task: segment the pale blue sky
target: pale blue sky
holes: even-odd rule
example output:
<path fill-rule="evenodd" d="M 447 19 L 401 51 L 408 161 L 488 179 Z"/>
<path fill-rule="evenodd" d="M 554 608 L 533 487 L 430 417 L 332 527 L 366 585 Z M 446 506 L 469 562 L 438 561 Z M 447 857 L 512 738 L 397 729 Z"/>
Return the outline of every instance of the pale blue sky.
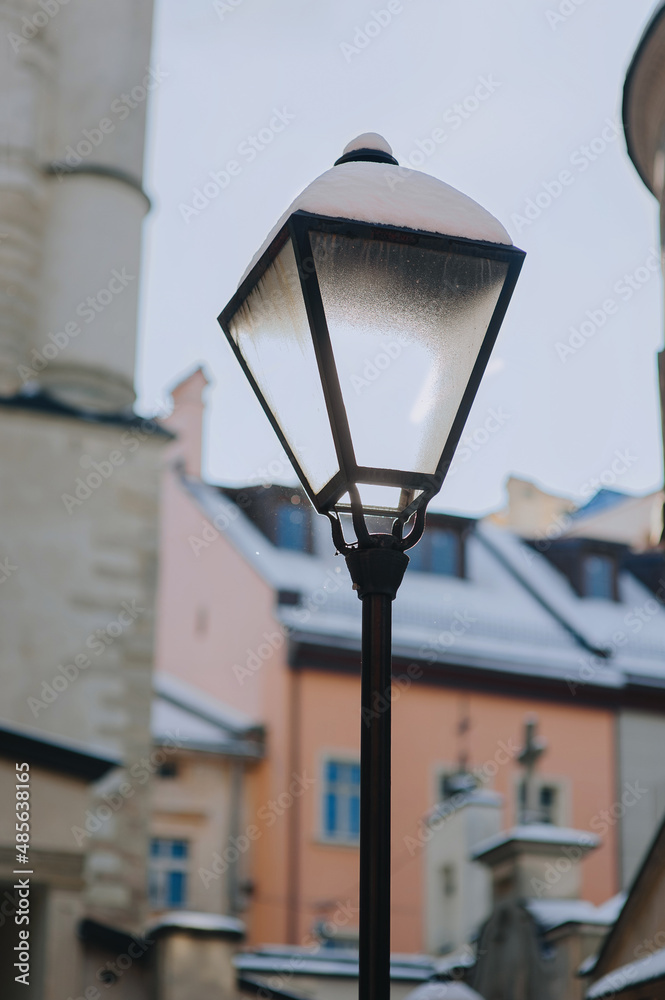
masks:
<path fill-rule="evenodd" d="M 179 376 L 203 361 L 213 378 L 206 445 L 206 473 L 213 481 L 243 482 L 269 466 L 287 471 L 276 440 L 223 340 L 215 319 L 256 249 L 295 195 L 334 162 L 347 142 L 362 131 L 377 131 L 386 136 L 400 162 L 417 166 L 467 193 L 498 217 L 529 256 L 467 427 L 471 440 L 434 506 L 475 513 L 501 505 L 505 478 L 511 473 L 533 479 L 548 489 L 582 498 L 594 476 L 617 489 L 640 492 L 659 487 L 662 477 L 655 356 L 663 340 L 662 281 L 649 256 L 658 243 L 656 202 L 643 186 L 625 152 L 623 136 L 617 132 L 624 74 L 655 0 L 585 0 L 578 8 L 566 0 L 391 0 L 391 5 L 353 0 L 157 0 L 153 62 L 169 75 L 152 97 L 146 181 L 155 206 L 147 224 L 138 381 L 141 409 L 153 413 Z M 231 161 L 239 165 L 205 207 L 194 195 Z M 573 353 L 559 349 L 586 320 L 597 331 Z M 250 137 L 261 133 L 266 146 L 252 153 Z M 438 145 L 427 141 L 437 128 L 446 135 Z M 550 15 L 561 7 L 574 12 L 558 21 Z M 563 170 L 566 185 L 552 185 Z"/>

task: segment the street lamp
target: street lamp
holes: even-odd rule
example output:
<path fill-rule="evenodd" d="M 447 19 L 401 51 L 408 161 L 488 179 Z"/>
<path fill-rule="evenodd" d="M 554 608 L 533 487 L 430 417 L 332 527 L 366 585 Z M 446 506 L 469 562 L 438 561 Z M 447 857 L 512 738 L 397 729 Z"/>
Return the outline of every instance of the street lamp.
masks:
<path fill-rule="evenodd" d="M 344 555 L 362 604 L 360 898 L 359 995 L 362 1000 L 388 1000 L 390 987 L 390 752 L 391 606 L 409 560 L 404 552 L 422 537 L 427 503 L 441 489 L 525 258 L 500 223 L 471 199 L 429 175 L 399 167 L 383 137 L 368 132 L 349 144 L 336 164 L 302 192 L 269 235 L 219 319 L 231 347 L 316 510 L 331 519 L 334 545 Z M 391 532 L 370 533 L 367 515 L 392 518 Z M 347 543 L 339 515 L 349 512 L 357 540 Z M 376 408 L 378 383 L 389 403 Z M 374 712 L 377 702 L 389 708 Z"/>

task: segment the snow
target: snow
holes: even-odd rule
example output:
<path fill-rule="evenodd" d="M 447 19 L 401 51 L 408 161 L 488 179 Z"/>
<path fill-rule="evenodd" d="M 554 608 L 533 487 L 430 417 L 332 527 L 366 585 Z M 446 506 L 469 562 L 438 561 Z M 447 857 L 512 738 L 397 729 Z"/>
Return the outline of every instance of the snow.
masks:
<path fill-rule="evenodd" d="M 383 152 L 393 156 L 393 150 L 385 138 L 377 133 L 373 132 L 363 133 L 347 144 L 343 151 L 343 156 L 354 151 L 364 149 L 371 149 Z"/>
<path fill-rule="evenodd" d="M 619 968 L 602 977 L 588 989 L 585 995 L 587 1000 L 595 1000 L 604 997 L 612 997 L 618 992 L 624 991 L 630 987 L 647 983 L 665 976 L 665 949 L 661 949 L 640 960 L 630 963 Z"/>
<path fill-rule="evenodd" d="M 601 839 L 590 833 L 570 828 L 558 827 L 548 824 L 527 824 L 517 826 L 486 839 L 475 846 L 471 855 L 473 859 L 478 859 L 489 852 L 509 843 L 528 843 L 554 846 L 576 846 L 586 850 L 590 850 L 599 846 Z"/>
<path fill-rule="evenodd" d="M 227 916 L 210 913 L 187 911 L 168 911 L 153 923 L 149 925 L 148 933 L 167 928 L 181 929 L 238 936 L 244 937 L 246 931 L 245 924 L 239 919 Z"/>
<path fill-rule="evenodd" d="M 665 609 L 656 604 L 652 594 L 627 571 L 619 574 L 619 602 L 580 599 L 566 578 L 542 556 L 510 532 L 482 522 L 467 540 L 467 578 L 460 579 L 408 571 L 394 609 L 393 646 L 395 656 L 485 670 L 553 679 L 589 689 L 593 687 L 620 689 L 628 684 L 665 682 Z M 294 640 L 358 650 L 360 641 L 360 603 L 351 588 L 343 559 L 334 557 L 327 520 L 315 517 L 316 555 L 276 548 L 220 489 L 188 475 L 181 480 L 208 520 L 274 590 L 289 590 L 302 594 L 301 607 L 279 606 L 277 612 L 282 625 L 293 630 Z M 622 633 L 626 640 L 605 660 L 594 659 L 528 590 L 532 588 L 550 607 L 595 645 L 611 645 L 613 636 Z M 647 607 L 654 612 L 645 624 L 633 627 L 632 611 Z M 462 614 L 469 625 L 450 642 L 449 631 Z M 324 603 L 310 597 L 324 592 Z M 517 578 L 508 569 L 515 567 Z"/>
<path fill-rule="evenodd" d="M 474 990 L 460 982 L 449 982 L 434 981 L 423 984 L 407 994 L 404 1000 L 482 1000 L 481 996 Z"/>
<path fill-rule="evenodd" d="M 178 678 L 161 673 L 154 675 L 153 685 L 157 695 L 182 707 L 209 721 L 215 726 L 239 733 L 255 727 L 257 723 L 244 713 L 231 706 L 224 704 L 207 694 L 203 694 L 201 690 L 190 685 Z"/>
<path fill-rule="evenodd" d="M 235 956 L 234 965 L 239 971 L 257 973 L 282 973 L 287 972 L 291 975 L 358 978 L 358 957 L 357 952 L 339 949 L 327 949 L 322 945 L 317 950 L 294 947 L 265 947 L 255 952 L 243 952 Z M 434 971 L 433 960 L 426 956 L 410 956 L 392 955 L 390 965 L 391 979 L 412 982 L 422 982 L 430 978 Z"/>
<path fill-rule="evenodd" d="M 436 961 L 436 974 L 439 975 L 449 974 L 459 969 L 465 969 L 472 968 L 475 964 L 475 958 L 467 945 L 461 950 L 448 954 L 442 958 Z"/>
<path fill-rule="evenodd" d="M 513 242 L 503 225 L 475 201 L 439 179 L 412 169 L 385 163 L 354 161 L 336 165 L 318 177 L 299 194 L 273 228 L 241 278 L 241 283 L 265 252 L 291 215 L 299 210 L 318 215 L 400 227 L 510 246 Z M 358 138 L 366 140 L 369 134 Z"/>
<path fill-rule="evenodd" d="M 155 692 L 152 705 L 151 722 L 152 735 L 155 742 L 168 745 L 177 736 L 178 742 L 188 749 L 255 758 L 262 756 L 262 749 L 255 739 L 250 738 L 248 731 L 257 727 L 249 717 L 194 689 L 189 685 L 166 674 L 156 674 L 153 680 Z"/>
<path fill-rule="evenodd" d="M 615 901 L 620 897 L 615 897 L 598 908 L 586 900 L 572 899 L 531 899 L 526 904 L 529 911 L 537 922 L 546 930 L 550 930 L 568 923 L 589 924 L 603 926 L 609 926 L 613 924 L 620 908 Z"/>

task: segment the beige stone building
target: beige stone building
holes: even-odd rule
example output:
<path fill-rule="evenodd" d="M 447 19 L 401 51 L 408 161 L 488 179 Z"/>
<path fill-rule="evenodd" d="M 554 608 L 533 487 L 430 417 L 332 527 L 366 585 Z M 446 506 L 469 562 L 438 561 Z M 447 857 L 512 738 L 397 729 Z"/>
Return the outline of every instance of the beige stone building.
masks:
<path fill-rule="evenodd" d="M 163 920 L 166 913 L 175 910 L 239 917 L 246 910 L 253 889 L 250 879 L 250 841 L 244 833 L 249 822 L 246 794 L 246 775 L 264 756 L 264 730 L 243 714 L 225 706 L 182 681 L 163 674 L 155 675 L 155 696 L 152 727 L 156 758 L 159 762 L 153 780 L 150 863 L 149 868 L 149 901 L 152 922 Z"/>
<path fill-rule="evenodd" d="M 131 0 L 36 3 L 31 0 L 9 0 L 0 7 L 0 462 L 4 473 L 0 507 L 0 665 L 2 726 L 27 728 L 46 742 L 74 741 L 80 754 L 109 756 L 122 762 L 89 787 L 49 771 L 34 787 L 34 899 L 49 926 L 34 936 L 32 997 L 60 1000 L 106 982 L 99 968 L 116 953 L 113 939 L 95 953 L 103 933 L 141 934 L 147 913 L 146 884 L 150 780 L 155 769 L 150 734 L 159 480 L 163 449 L 170 435 L 132 413 L 142 222 L 149 204 L 142 187 L 146 103 L 160 78 L 150 63 L 152 3 Z M 17 928 L 7 920 L 0 929 L 1 960 L 14 945 Z M 70 871 L 71 908 L 66 919 L 60 915 L 61 876 Z M 129 984 L 140 964 L 133 958 L 123 980 Z"/>

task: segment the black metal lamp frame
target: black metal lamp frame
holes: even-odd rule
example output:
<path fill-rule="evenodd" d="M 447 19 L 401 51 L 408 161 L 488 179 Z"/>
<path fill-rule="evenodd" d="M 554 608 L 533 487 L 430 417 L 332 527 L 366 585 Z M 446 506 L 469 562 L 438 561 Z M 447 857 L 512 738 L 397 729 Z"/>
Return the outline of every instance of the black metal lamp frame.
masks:
<path fill-rule="evenodd" d="M 440 489 L 450 465 L 513 292 L 525 254 L 515 247 L 445 236 L 408 229 L 320 216 L 300 211 L 292 214 L 218 318 L 234 353 L 316 510 L 330 517 L 335 548 L 345 556 L 355 590 L 362 602 L 361 705 L 360 893 L 359 1000 L 389 1000 L 390 992 L 391 694 L 391 631 L 392 605 L 409 561 L 406 550 L 416 544 L 424 532 L 427 503 Z M 360 467 L 357 463 L 328 329 L 309 233 L 313 230 L 369 240 L 380 240 L 504 262 L 508 265 L 507 274 L 483 342 L 434 474 Z M 293 244 L 299 277 L 340 471 L 318 492 L 314 492 L 229 330 L 234 315 L 290 237 Z M 357 484 L 374 484 L 401 488 L 400 511 L 362 505 Z M 365 515 L 393 516 L 392 533 L 369 533 Z M 346 542 L 339 514 L 350 511 L 357 542 Z M 404 526 L 413 517 L 413 525 L 407 537 L 403 536 Z M 339 503 L 348 493 L 350 504 Z"/>
<path fill-rule="evenodd" d="M 525 256 L 524 252 L 512 246 L 442 236 L 410 229 L 327 217 L 296 210 L 290 217 L 240 286 L 218 318 L 231 347 L 316 510 L 322 513 L 349 511 L 354 507 L 339 502 L 355 484 L 381 485 L 401 488 L 402 497 L 397 519 L 402 525 L 440 489 L 453 457 L 515 286 Z M 434 474 L 359 466 L 356 459 L 329 333 L 309 234 L 312 230 L 366 240 L 379 240 L 507 263 L 507 274 L 477 359 Z M 313 490 L 231 334 L 230 323 L 236 313 L 290 237 L 292 241 L 305 306 L 340 471 L 318 492 Z M 379 507 L 364 506 L 364 514 L 385 516 L 393 512 Z"/>

